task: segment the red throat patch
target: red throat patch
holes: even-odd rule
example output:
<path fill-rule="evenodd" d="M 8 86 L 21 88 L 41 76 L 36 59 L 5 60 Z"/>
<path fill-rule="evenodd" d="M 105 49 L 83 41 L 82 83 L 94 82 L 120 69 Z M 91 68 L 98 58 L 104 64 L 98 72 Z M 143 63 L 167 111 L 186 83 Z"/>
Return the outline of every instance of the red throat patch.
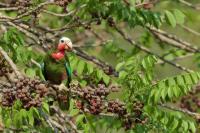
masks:
<path fill-rule="evenodd" d="M 51 57 L 56 60 L 62 60 L 60 59 L 64 58 L 64 54 L 66 53 L 62 52 L 55 52 L 57 53 L 53 53 L 52 52 Z"/>

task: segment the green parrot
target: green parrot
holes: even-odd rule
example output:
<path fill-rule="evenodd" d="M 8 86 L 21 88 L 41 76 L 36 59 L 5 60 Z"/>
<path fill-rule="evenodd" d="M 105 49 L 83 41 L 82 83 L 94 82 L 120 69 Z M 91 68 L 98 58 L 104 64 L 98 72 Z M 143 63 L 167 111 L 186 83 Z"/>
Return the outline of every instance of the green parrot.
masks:
<path fill-rule="evenodd" d="M 62 37 L 59 41 L 59 43 L 56 50 L 53 52 L 48 52 L 44 59 L 42 64 L 41 65 L 42 73 L 45 79 L 46 80 L 53 84 L 62 85 L 60 84 L 64 83 L 63 81 L 67 79 L 67 81 L 64 85 L 69 88 L 70 88 L 70 83 L 72 79 L 72 74 L 69 60 L 66 54 L 66 52 L 68 52 L 72 50 L 72 43 L 70 39 L 66 37 Z M 61 109 L 65 109 L 68 110 L 70 105 L 70 89 L 67 94 L 67 103 L 66 103 L 62 101 L 58 101 L 59 105 L 60 105 Z"/>

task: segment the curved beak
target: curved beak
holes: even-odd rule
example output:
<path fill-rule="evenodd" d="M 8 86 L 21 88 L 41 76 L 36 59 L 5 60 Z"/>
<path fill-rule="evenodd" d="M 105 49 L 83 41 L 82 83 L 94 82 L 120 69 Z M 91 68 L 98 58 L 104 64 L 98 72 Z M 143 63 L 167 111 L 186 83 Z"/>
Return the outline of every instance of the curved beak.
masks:
<path fill-rule="evenodd" d="M 65 45 L 65 50 L 68 51 L 72 51 L 72 47 L 71 49 L 68 45 Z"/>

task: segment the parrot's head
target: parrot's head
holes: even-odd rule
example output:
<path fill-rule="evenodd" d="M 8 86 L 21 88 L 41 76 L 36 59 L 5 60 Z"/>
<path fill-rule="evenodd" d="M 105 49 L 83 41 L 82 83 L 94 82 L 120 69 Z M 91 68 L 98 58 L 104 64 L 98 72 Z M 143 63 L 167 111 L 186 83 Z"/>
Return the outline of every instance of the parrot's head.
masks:
<path fill-rule="evenodd" d="M 68 51 L 71 51 L 73 47 L 73 45 L 71 41 L 68 37 L 62 37 L 59 41 L 59 43 L 57 49 L 57 50 L 62 51 L 66 51 L 64 50 Z"/>

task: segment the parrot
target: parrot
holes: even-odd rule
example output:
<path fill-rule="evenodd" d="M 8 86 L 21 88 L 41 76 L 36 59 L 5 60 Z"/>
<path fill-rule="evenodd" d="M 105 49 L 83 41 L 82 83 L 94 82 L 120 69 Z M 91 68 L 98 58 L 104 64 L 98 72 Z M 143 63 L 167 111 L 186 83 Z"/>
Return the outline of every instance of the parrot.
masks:
<path fill-rule="evenodd" d="M 43 76 L 46 81 L 48 81 L 53 84 L 60 85 L 64 84 L 69 90 L 66 95 L 67 95 L 67 105 L 62 101 L 58 101 L 60 107 L 64 110 L 64 109 L 68 110 L 70 105 L 70 83 L 72 79 L 72 74 L 69 59 L 66 53 L 72 51 L 73 47 L 72 41 L 67 37 L 62 37 L 59 41 L 59 42 L 55 51 L 49 51 L 46 55 L 41 64 L 41 69 Z M 65 80 L 67 80 L 68 81 L 64 83 Z"/>

